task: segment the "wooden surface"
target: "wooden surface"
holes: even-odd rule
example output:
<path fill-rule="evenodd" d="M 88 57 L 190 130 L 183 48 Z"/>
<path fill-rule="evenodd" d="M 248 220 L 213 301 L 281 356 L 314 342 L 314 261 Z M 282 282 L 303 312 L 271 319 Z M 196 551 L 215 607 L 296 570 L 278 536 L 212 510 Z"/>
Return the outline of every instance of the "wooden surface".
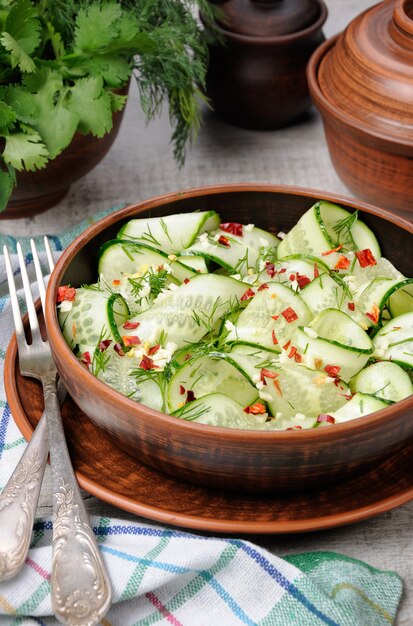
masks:
<path fill-rule="evenodd" d="M 208 112 L 200 138 L 189 155 L 186 167 L 179 172 L 171 157 L 168 118 L 166 112 L 161 119 L 146 127 L 134 95 L 128 105 L 120 133 L 110 152 L 94 171 L 77 184 L 58 206 L 32 220 L 4 221 L 0 223 L 0 231 L 17 235 L 22 235 L 58 232 L 64 228 L 73 225 L 86 216 L 116 204 L 143 199 L 164 192 L 203 184 L 246 181 L 295 184 L 349 194 L 332 169 L 319 115 L 314 111 L 309 120 L 291 128 L 273 132 L 253 132 L 233 128 L 217 121 Z M 409 626 L 413 621 L 413 502 L 374 519 L 351 526 L 321 532 L 286 536 L 248 537 L 279 555 L 310 550 L 331 550 L 364 560 L 373 566 L 396 571 L 405 581 L 405 593 L 396 626 Z M 341 30 L 350 19 L 373 2 L 366 0 L 327 0 L 329 16 L 324 29 L 327 36 Z M 137 517 L 100 502 L 92 497 L 85 496 L 88 509 L 91 513 L 133 519 Z M 47 475 L 42 492 L 39 515 L 48 515 L 51 509 L 50 479 Z"/>

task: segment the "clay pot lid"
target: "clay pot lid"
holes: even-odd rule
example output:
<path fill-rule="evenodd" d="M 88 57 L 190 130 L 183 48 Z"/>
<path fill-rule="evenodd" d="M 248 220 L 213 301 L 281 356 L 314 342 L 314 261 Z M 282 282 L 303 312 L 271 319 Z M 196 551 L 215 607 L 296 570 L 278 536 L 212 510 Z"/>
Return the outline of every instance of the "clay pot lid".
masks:
<path fill-rule="evenodd" d="M 218 17 L 217 22 L 225 29 L 238 34 L 261 37 L 270 37 L 288 35 L 302 30 L 314 23 L 320 15 L 320 3 L 315 0 L 210 0 L 219 7 L 222 17 Z"/>
<path fill-rule="evenodd" d="M 406 145 L 411 145 L 413 141 L 413 0 L 387 0 L 376 5 L 362 13 L 352 21 L 338 38 L 336 44 L 330 48 L 320 62 L 317 76 L 319 87 L 323 95 L 334 108 L 354 120 L 357 127 L 362 126 L 367 132 L 397 141 Z"/>

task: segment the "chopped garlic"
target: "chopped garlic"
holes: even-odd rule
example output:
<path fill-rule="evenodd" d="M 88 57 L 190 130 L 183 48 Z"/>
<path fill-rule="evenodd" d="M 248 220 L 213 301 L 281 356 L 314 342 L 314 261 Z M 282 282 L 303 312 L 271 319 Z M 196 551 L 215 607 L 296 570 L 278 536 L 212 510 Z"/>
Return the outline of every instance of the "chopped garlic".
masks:
<path fill-rule="evenodd" d="M 224 325 L 227 330 L 230 331 L 235 331 L 236 329 L 235 325 L 229 320 L 226 320 Z"/>
<path fill-rule="evenodd" d="M 244 226 L 244 230 L 247 232 L 251 232 L 254 228 L 255 225 L 253 224 L 248 224 Z"/>
<path fill-rule="evenodd" d="M 73 305 L 72 301 L 66 300 L 64 300 L 60 303 L 59 308 L 62 313 L 70 312 L 73 306 Z"/>
<path fill-rule="evenodd" d="M 318 338 L 318 333 L 313 329 L 309 327 L 304 327 L 303 330 L 307 336 L 314 339 Z"/>
<path fill-rule="evenodd" d="M 282 232 L 284 231 L 279 231 L 277 235 L 278 238 L 283 240 L 286 236 L 286 233 Z"/>

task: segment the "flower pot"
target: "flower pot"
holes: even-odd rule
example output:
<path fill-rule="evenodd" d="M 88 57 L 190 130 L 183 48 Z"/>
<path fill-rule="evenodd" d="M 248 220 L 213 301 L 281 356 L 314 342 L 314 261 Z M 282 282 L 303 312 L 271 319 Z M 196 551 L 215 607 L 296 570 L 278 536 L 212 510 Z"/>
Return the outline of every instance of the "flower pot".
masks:
<path fill-rule="evenodd" d="M 43 212 L 56 204 L 67 194 L 71 185 L 91 171 L 103 158 L 109 150 L 118 133 L 123 115 L 123 110 L 114 113 L 112 130 L 101 138 L 97 138 L 92 135 L 83 135 L 77 131 L 68 147 L 59 155 L 48 163 L 45 168 L 32 172 L 23 171 L 16 173 L 17 184 L 5 211 L 0 214 L 0 219 L 11 219 L 31 216 Z"/>

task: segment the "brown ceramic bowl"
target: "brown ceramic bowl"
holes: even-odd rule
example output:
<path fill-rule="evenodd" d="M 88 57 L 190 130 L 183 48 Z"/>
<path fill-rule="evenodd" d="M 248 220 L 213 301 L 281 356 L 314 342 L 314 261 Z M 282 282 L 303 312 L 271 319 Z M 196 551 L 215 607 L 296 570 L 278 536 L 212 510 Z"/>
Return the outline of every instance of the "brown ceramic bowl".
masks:
<path fill-rule="evenodd" d="M 345 184 L 356 196 L 407 217 L 413 217 L 413 6 L 410 0 L 387 0 L 372 7 L 355 18 L 341 34 L 326 41 L 314 52 L 307 66 L 307 78 L 312 99 L 321 114 L 331 159 L 337 173 Z"/>
<path fill-rule="evenodd" d="M 59 260 L 49 282 L 46 300 L 46 319 L 49 339 L 58 370 L 72 398 L 89 418 L 107 432 L 116 444 L 141 461 L 161 471 L 191 482 L 241 491 L 297 490 L 340 480 L 352 473 L 372 465 L 403 446 L 413 435 L 413 396 L 369 416 L 327 428 L 303 431 L 266 432 L 225 429 L 183 421 L 134 402 L 104 384 L 83 367 L 66 344 L 58 324 L 55 305 L 57 288 L 64 284 L 78 285 L 96 280 L 97 269 L 96 256 L 101 243 L 113 237 L 125 221 L 136 216 L 162 216 L 178 212 L 211 209 L 217 210 L 225 221 L 253 222 L 263 228 L 288 230 L 317 199 L 324 198 L 353 210 L 359 208 L 362 219 L 377 233 L 384 254 L 406 275 L 412 275 L 413 259 L 413 224 L 389 213 L 360 202 L 320 191 L 289 187 L 252 184 L 241 184 L 199 188 L 153 198 L 112 213 L 87 229 L 68 247 Z"/>

